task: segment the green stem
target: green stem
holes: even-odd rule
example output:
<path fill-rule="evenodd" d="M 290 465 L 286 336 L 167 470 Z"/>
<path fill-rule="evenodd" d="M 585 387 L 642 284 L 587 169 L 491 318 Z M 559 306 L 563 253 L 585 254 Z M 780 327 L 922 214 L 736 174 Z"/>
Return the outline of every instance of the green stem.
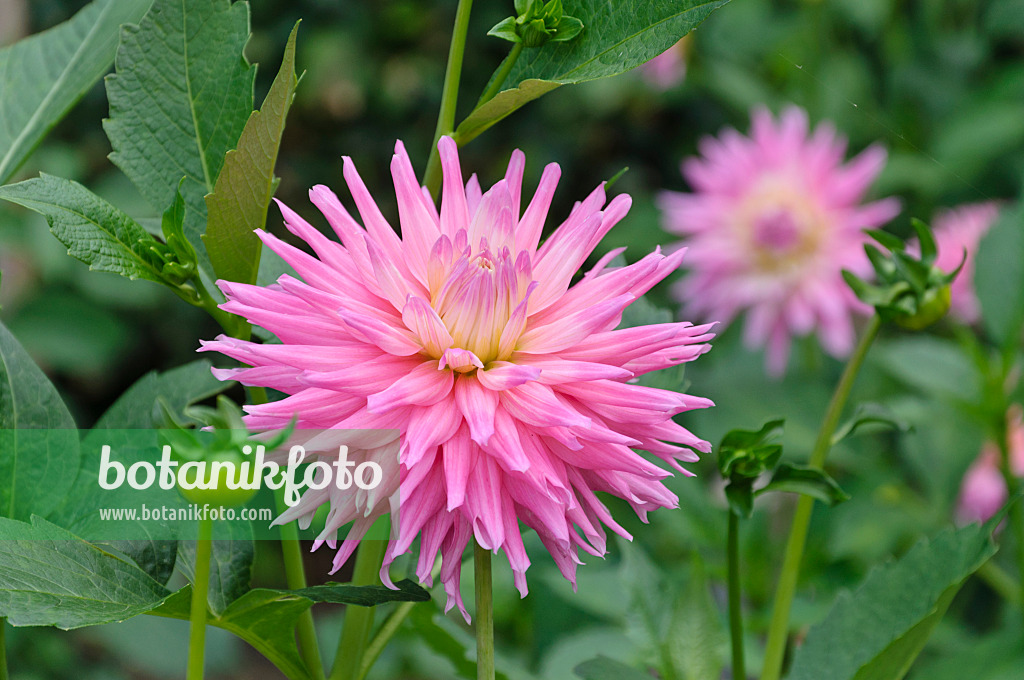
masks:
<path fill-rule="evenodd" d="M 375 662 L 382 652 L 387 643 L 392 639 L 417 603 L 413 602 L 402 602 L 384 622 L 377 634 L 366 648 L 364 652 L 361 667 L 355 680 L 364 680 Z"/>
<path fill-rule="evenodd" d="M 424 179 L 424 184 L 436 200 L 441 184 L 441 169 L 437 143 L 441 136 L 453 134 L 458 95 L 472 0 L 459 0 L 450 48 L 442 94 L 442 101 L 432 146 Z"/>
<path fill-rule="evenodd" d="M 202 680 L 204 673 L 205 643 L 207 615 L 207 601 L 209 589 L 212 547 L 213 525 L 213 517 L 205 517 L 199 520 L 190 615 L 190 632 L 186 680 Z"/>
<path fill-rule="evenodd" d="M 294 521 L 280 525 L 280 540 L 285 570 L 286 582 L 289 589 L 298 590 L 306 588 L 307 584 L 303 560 L 303 552 L 300 544 L 297 525 Z M 311 609 L 307 609 L 299 618 L 296 625 L 300 654 L 313 680 L 324 680 L 325 676 Z M 283 513 L 288 507 L 284 499 L 283 490 L 279 490 L 275 495 L 278 514 Z"/>
<path fill-rule="evenodd" d="M 0 617 L 0 680 L 8 680 L 9 675 L 8 672 L 7 662 L 6 641 L 5 637 L 7 625 L 7 621 L 6 618 Z"/>
<path fill-rule="evenodd" d="M 500 69 L 493 78 L 489 86 L 481 96 L 476 106 L 478 108 L 491 99 L 501 91 L 501 87 L 507 78 L 523 50 L 523 43 L 514 43 L 513 47 L 509 54 L 501 65 Z"/>
<path fill-rule="evenodd" d="M 477 680 L 495 680 L 493 612 L 491 558 L 490 552 L 481 547 L 478 543 L 474 543 L 475 590 L 476 598 L 476 622 L 477 666 Z"/>
<path fill-rule="evenodd" d="M 366 646 L 369 641 L 374 619 L 374 607 L 347 606 L 343 628 L 339 641 L 338 649 L 330 676 L 330 680 L 351 680 L 360 677 Z M 379 573 L 387 546 L 387 540 L 363 540 L 360 544 L 356 557 L 352 585 L 358 586 L 379 585 Z"/>
<path fill-rule="evenodd" d="M 814 503 L 812 498 L 801 495 L 798 500 L 785 550 L 784 559 L 776 590 L 765 653 L 765 660 L 761 680 L 778 680 L 781 675 L 789 629 L 789 619 L 792 602 L 794 597 Z M 880 317 L 875 313 L 846 366 L 829 404 L 809 460 L 809 466 L 821 468 L 831 447 L 831 441 L 855 380 L 870 346 L 877 335 L 881 325 Z"/>
<path fill-rule="evenodd" d="M 728 578 L 728 599 L 729 621 L 732 649 L 732 679 L 737 680 L 746 680 L 741 602 L 740 568 L 739 561 L 739 515 L 729 510 L 729 518 L 727 540 Z"/>
<path fill-rule="evenodd" d="M 251 336 L 251 326 L 242 318 L 219 309 L 219 304 L 212 296 L 197 275 L 192 281 L 200 301 L 198 306 L 205 310 L 222 328 L 227 333 L 233 337 L 246 340 Z M 183 298 L 194 304 L 193 300 Z"/>
<path fill-rule="evenodd" d="M 1013 577 L 991 559 L 981 566 L 976 573 L 987 585 L 1004 599 L 1012 604 L 1023 605 L 1021 587 L 1014 581 Z"/>
<path fill-rule="evenodd" d="M 1010 436 L 1006 413 L 1007 409 L 1002 409 L 1000 424 L 997 437 L 1000 451 L 1000 467 L 1008 493 L 1008 498 L 1020 493 L 1024 488 L 1024 483 L 1020 482 L 1013 474 L 1009 441 Z M 1024 508 L 1021 499 L 1017 499 L 1010 507 L 1009 516 L 1009 522 L 1014 533 L 1017 550 L 1017 559 L 1020 582 L 1024 588 Z M 1019 605 L 1024 613 L 1024 601 L 1018 600 Z"/>

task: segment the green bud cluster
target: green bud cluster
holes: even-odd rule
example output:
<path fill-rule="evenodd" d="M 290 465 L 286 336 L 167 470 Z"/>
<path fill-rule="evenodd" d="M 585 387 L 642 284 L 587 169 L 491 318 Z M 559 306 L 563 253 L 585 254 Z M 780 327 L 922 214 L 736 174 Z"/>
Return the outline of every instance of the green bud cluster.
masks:
<path fill-rule="evenodd" d="M 554 42 L 567 41 L 576 37 L 583 29 L 583 24 L 579 19 L 564 14 L 562 0 L 550 0 L 546 3 L 542 0 L 515 0 L 515 9 L 517 16 L 504 19 L 492 28 L 488 34 L 516 43 L 522 43 L 524 47 L 539 47 L 550 41 Z"/>
<path fill-rule="evenodd" d="M 951 297 L 950 284 L 959 273 L 966 259 L 966 251 L 959 266 L 952 272 L 944 272 L 935 265 L 937 254 L 936 243 L 929 227 L 919 220 L 912 220 L 920 245 L 920 257 L 907 252 L 905 241 L 881 230 L 867 230 L 868 235 L 890 252 L 886 254 L 871 244 L 865 244 L 865 251 L 875 271 L 876 281 L 869 283 L 844 269 L 843 276 L 860 300 L 876 309 L 882 319 L 911 330 L 923 329 L 941 319 L 949 309 Z"/>

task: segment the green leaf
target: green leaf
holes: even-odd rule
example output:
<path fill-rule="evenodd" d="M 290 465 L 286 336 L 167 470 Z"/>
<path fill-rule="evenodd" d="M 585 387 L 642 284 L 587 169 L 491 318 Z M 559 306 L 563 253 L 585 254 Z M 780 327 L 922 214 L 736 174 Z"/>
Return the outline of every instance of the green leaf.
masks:
<path fill-rule="evenodd" d="M 585 680 L 652 680 L 650 675 L 625 664 L 602 655 L 582 663 L 574 667 L 574 673 Z"/>
<path fill-rule="evenodd" d="M 68 249 L 68 254 L 85 263 L 93 270 L 117 273 L 132 279 L 140 278 L 161 283 L 160 271 L 149 260 L 149 246 L 158 243 L 144 229 L 127 215 L 94 194 L 77 182 L 48 175 L 42 173 L 40 177 L 14 184 L 0 187 L 0 198 L 23 206 L 41 214 L 46 218 L 52 232 Z"/>
<path fill-rule="evenodd" d="M 516 31 L 516 17 L 507 17 L 493 27 L 488 31 L 487 35 L 494 36 L 513 43 L 522 42 Z"/>
<path fill-rule="evenodd" d="M 249 36 L 248 4 L 226 0 L 158 0 L 138 25 L 123 28 L 115 62 L 116 73 L 106 79 L 111 116 L 103 124 L 114 151 L 109 158 L 128 176 L 153 207 L 162 210 L 171 204 L 183 175 L 186 179 L 180 188 L 186 204 L 184 231 L 205 269 L 208 265 L 200 237 L 205 230 L 207 211 L 204 196 L 213 191 L 227 151 L 235 147 L 252 109 L 254 69 L 246 61 L 242 53 Z"/>
<path fill-rule="evenodd" d="M 357 586 L 332 582 L 321 585 L 286 592 L 308 598 L 314 602 L 352 605 L 370 607 L 389 602 L 427 602 L 431 599 L 429 593 L 411 580 L 406 579 L 396 583 L 397 591 L 383 586 Z"/>
<path fill-rule="evenodd" d="M 577 20 L 583 32 L 575 35 L 576 26 L 566 26 L 565 40 L 550 40 L 540 47 L 525 49 L 513 67 L 498 94 L 475 109 L 457 128 L 455 137 L 458 144 L 464 144 L 520 107 L 563 84 L 574 84 L 623 73 L 652 59 L 668 49 L 729 0 L 564 0 L 564 14 Z"/>
<path fill-rule="evenodd" d="M 151 4 L 152 0 L 96 0 L 65 22 L 51 29 L 0 50 L 0 92 L 7 93 L 0 100 L 0 185 L 7 181 L 47 134 L 108 69 L 113 61 L 118 39 L 118 27 L 123 23 L 139 21 Z"/>
<path fill-rule="evenodd" d="M 52 512 L 72 488 L 79 463 L 79 443 L 74 421 L 56 390 L 5 326 L 0 322 L 0 516 L 28 520 L 33 514 L 43 516 Z"/>
<path fill-rule="evenodd" d="M 722 667 L 722 654 L 728 642 L 722 621 L 709 589 L 703 564 L 699 557 L 695 557 L 687 586 L 678 598 L 668 631 L 669 638 L 665 642 L 675 672 L 673 676 L 685 680 L 702 680 L 721 677 Z"/>
<path fill-rule="evenodd" d="M 207 230 L 203 237 L 215 274 L 219 279 L 255 284 L 259 267 L 261 242 L 253 231 L 265 227 L 269 204 L 276 187 L 274 171 L 288 112 L 294 97 L 298 80 L 295 74 L 295 48 L 298 22 L 290 34 L 280 69 L 260 110 L 252 112 L 238 142 L 237 149 L 227 152 L 222 170 L 216 181 L 214 192 L 205 198 L 209 214 Z"/>
<path fill-rule="evenodd" d="M 103 415 L 95 426 L 94 430 L 117 429 L 150 428 L 156 426 L 157 400 L 162 399 L 175 414 L 182 414 L 187 406 L 222 392 L 235 383 L 218 381 L 212 374 L 210 362 L 200 360 L 163 372 L 151 371 L 134 383 Z"/>
<path fill-rule="evenodd" d="M 210 617 L 207 623 L 231 632 L 248 643 L 270 661 L 291 680 L 309 680 L 310 676 L 298 651 L 295 634 L 295 626 L 298 619 L 313 604 L 308 599 L 271 590 L 258 589 L 250 591 L 231 604 L 221 616 Z M 191 586 L 187 586 L 170 597 L 162 606 L 148 612 L 153 615 L 188 620 L 192 591 Z"/>
<path fill-rule="evenodd" d="M 830 506 L 849 500 L 849 495 L 842 490 L 834 479 L 822 470 L 803 465 L 783 463 L 776 468 L 770 482 L 756 491 L 755 496 L 771 491 L 788 492 L 802 494 L 820 501 Z"/>
<path fill-rule="evenodd" d="M 810 630 L 802 647 L 797 650 L 788 680 L 899 680 L 903 678 L 964 581 L 996 552 L 996 547 L 991 538 L 992 525 L 974 525 L 959 529 L 948 529 L 929 541 L 921 541 L 901 559 L 873 570 L 855 593 L 843 592 L 823 622 Z"/>
<path fill-rule="evenodd" d="M 524 105 L 559 87 L 562 83 L 531 79 L 519 83 L 516 87 L 502 91 L 472 111 L 457 127 L 454 137 L 458 144 L 462 145 L 472 140 L 492 126 Z"/>
<path fill-rule="evenodd" d="M 1024 316 L 1024 204 L 1018 204 L 1015 208 L 1006 210 L 982 239 L 974 258 L 975 266 L 974 283 L 982 311 L 982 321 L 987 332 L 1000 344 L 1019 343 Z"/>
<path fill-rule="evenodd" d="M 853 416 L 838 428 L 832 438 L 831 443 L 833 447 L 843 440 L 853 435 L 862 427 L 868 425 L 879 425 L 885 428 L 893 429 L 903 432 L 910 431 L 910 426 L 895 415 L 892 410 L 882 404 L 872 403 L 860 404 Z"/>
<path fill-rule="evenodd" d="M 404 580 L 397 583 L 399 590 L 389 592 L 389 596 L 377 593 L 377 588 L 329 584 L 298 591 L 289 591 L 270 589 L 252 589 L 233 602 L 220 614 L 212 616 L 208 623 L 233 633 L 254 647 L 292 680 L 309 677 L 297 648 L 294 629 L 298 618 L 316 602 L 333 602 L 368 606 L 367 602 L 381 603 L 387 601 L 420 601 L 429 600 L 429 594 L 413 582 Z M 149 614 L 187 620 L 189 616 L 191 587 L 185 587 Z M 356 592 L 368 588 L 367 593 Z"/>
<path fill-rule="evenodd" d="M 151 610 L 167 598 L 171 593 L 135 565 L 111 554 L 38 517 L 33 517 L 30 524 L 0 517 L 0 615 L 16 626 L 43 625 L 69 629 L 124 620 Z"/>

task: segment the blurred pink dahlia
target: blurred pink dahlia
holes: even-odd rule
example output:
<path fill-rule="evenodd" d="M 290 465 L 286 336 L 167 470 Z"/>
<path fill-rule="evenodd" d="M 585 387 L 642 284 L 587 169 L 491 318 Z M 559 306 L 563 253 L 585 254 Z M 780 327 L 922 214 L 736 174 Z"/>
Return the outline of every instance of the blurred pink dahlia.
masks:
<path fill-rule="evenodd" d="M 976 323 L 980 318 L 980 305 L 973 287 L 974 269 L 974 255 L 981 240 L 996 220 L 1000 211 L 994 201 L 964 205 L 938 213 L 934 218 L 932 225 L 938 251 L 936 265 L 941 269 L 948 272 L 955 270 L 960 265 L 966 249 L 967 255 L 963 268 L 951 285 L 951 313 L 965 323 Z"/>
<path fill-rule="evenodd" d="M 965 475 L 962 484 L 957 506 L 957 516 L 960 521 L 966 523 L 987 521 L 1005 504 L 1008 498 L 1006 483 L 1000 468 L 1000 451 L 997 443 L 990 441 L 984 444 L 980 453 Z M 1009 409 L 1007 416 L 1008 440 L 1010 471 L 1015 477 L 1024 478 L 1024 410 L 1017 404 Z"/>
<path fill-rule="evenodd" d="M 844 357 L 854 346 L 853 313 L 869 311 L 850 291 L 840 275 L 844 268 L 864 277 L 872 271 L 862 248 L 865 238 L 862 229 L 881 226 L 898 214 L 899 204 L 893 197 L 862 205 L 863 196 L 885 163 L 886 152 L 873 146 L 844 165 L 846 143 L 827 122 L 810 131 L 805 111 L 789 106 L 776 121 L 765 108 L 753 111 L 750 137 L 728 128 L 718 138 L 704 137 L 699 146 L 702 156 L 685 160 L 681 169 L 694 193 L 663 192 L 660 198 L 665 229 L 684 236 L 689 272 L 676 289 L 687 315 L 728 323 L 743 310 L 747 310 L 744 339 L 749 348 L 765 347 L 768 371 L 777 375 L 785 370 L 792 336 L 816 331 L 824 348 L 833 356 Z"/>
<path fill-rule="evenodd" d="M 641 65 L 639 69 L 642 75 L 649 84 L 658 90 L 667 91 L 679 85 L 685 80 L 687 69 L 687 54 L 689 50 L 689 34 L 659 55 Z"/>
<path fill-rule="evenodd" d="M 283 344 L 259 344 L 222 337 L 204 345 L 251 366 L 217 374 L 287 393 L 281 401 L 248 407 L 247 426 L 256 429 L 281 428 L 297 415 L 299 429 L 398 429 L 401 437 L 399 478 L 388 492 L 392 505 L 401 499 L 396 540 L 389 545 L 381 575 L 388 584 L 388 566 L 420 537 L 417 577 L 427 584 L 438 552 L 442 557 L 441 577 L 450 601 L 466 613 L 459 592 L 462 553 L 470 540 L 507 556 L 520 592 L 525 595 L 528 559 L 521 536 L 520 522 L 535 530 L 565 577 L 574 582 L 579 550 L 598 556 L 606 553 L 606 528 L 629 538 L 594 492 L 605 492 L 627 500 L 642 519 L 650 509 L 678 506 L 678 499 L 660 481 L 672 474 L 632 450 L 646 450 L 678 471 L 711 446 L 672 420 L 677 413 L 713 405 L 708 399 L 633 384 L 635 376 L 692 360 L 709 349 L 710 326 L 675 323 L 618 329 L 624 308 L 679 266 L 683 251 L 664 256 L 659 250 L 626 267 L 608 267 L 621 248 L 603 257 L 572 287 L 573 276 L 605 235 L 629 211 L 630 197 L 618 195 L 606 207 L 603 185 L 575 206 L 568 217 L 541 246 L 541 235 L 559 175 L 557 164 L 548 165 L 525 212 L 520 210 L 524 155 L 514 151 L 505 177 L 483 194 L 475 176 L 464 184 L 454 141 L 444 137 L 439 144 L 444 179 L 440 215 L 417 179 L 402 143 L 397 144 L 392 166 L 402 237 L 388 225 L 348 157 L 343 172 L 363 224 L 356 223 L 329 188 L 316 186 L 309 193 L 342 242 L 333 242 L 281 203 L 287 229 L 311 246 L 314 256 L 260 231 L 262 242 L 287 261 L 304 280 L 285 275 L 269 287 L 218 282 L 228 299 L 222 307 L 276 334 Z M 334 547 L 338 527 L 357 521 L 335 557 L 335 571 L 348 559 L 373 519 L 389 510 L 384 503 L 360 510 L 332 508 L 320 540 Z M 309 517 L 330 497 L 309 491 L 286 518 Z"/>

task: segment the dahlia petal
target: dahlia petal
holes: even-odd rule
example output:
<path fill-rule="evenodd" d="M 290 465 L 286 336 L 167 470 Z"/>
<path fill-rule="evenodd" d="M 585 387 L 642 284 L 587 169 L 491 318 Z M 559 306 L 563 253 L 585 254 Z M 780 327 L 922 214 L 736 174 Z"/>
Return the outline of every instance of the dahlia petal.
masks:
<path fill-rule="evenodd" d="M 476 378 L 468 376 L 462 376 L 456 381 L 454 390 L 456 404 L 463 415 L 469 427 L 472 441 L 484 447 L 494 432 L 494 413 L 499 401 L 499 394 L 482 386 Z"/>
<path fill-rule="evenodd" d="M 424 362 L 417 365 L 412 371 L 398 378 L 386 390 L 367 396 L 367 409 L 372 413 L 382 414 L 400 406 L 413 405 L 432 405 L 450 395 L 454 381 L 453 374 L 447 371 L 438 371 L 432 362 Z"/>
<path fill-rule="evenodd" d="M 516 350 L 530 354 L 544 354 L 556 352 L 572 347 L 588 336 L 603 330 L 608 330 L 606 326 L 620 317 L 623 309 L 635 299 L 630 293 L 597 304 L 565 317 L 561 322 L 527 330 L 520 338 Z"/>
<path fill-rule="evenodd" d="M 531 201 L 517 226 L 517 241 L 518 247 L 532 253 L 536 252 L 542 233 L 544 225 L 560 176 L 560 167 L 554 162 L 545 167 L 537 188 Z"/>
<path fill-rule="evenodd" d="M 470 223 L 470 212 L 467 200 L 467 190 L 463 183 L 461 169 L 457 151 L 457 146 L 452 138 L 444 135 L 438 142 L 439 155 L 443 173 L 441 220 L 441 230 L 447 236 L 452 237 L 461 229 L 465 229 Z"/>
<path fill-rule="evenodd" d="M 494 361 L 486 369 L 478 372 L 477 377 L 481 384 L 488 389 L 498 392 L 538 379 L 541 373 L 540 369 L 536 367 L 526 366 L 503 361 Z"/>
<path fill-rule="evenodd" d="M 410 294 L 402 311 L 402 318 L 407 328 L 415 334 L 428 354 L 435 355 L 439 354 L 450 348 L 453 342 L 451 335 L 440 318 L 427 302 L 421 298 Z"/>

